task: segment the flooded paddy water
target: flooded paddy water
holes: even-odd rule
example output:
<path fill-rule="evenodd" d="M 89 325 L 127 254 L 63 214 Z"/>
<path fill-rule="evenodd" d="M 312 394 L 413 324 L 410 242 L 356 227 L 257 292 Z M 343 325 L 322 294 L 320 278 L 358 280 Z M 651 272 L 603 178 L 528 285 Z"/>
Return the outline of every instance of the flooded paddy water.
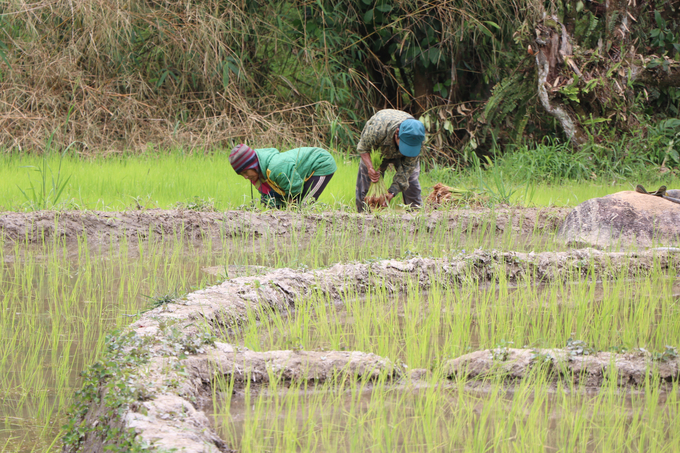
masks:
<path fill-rule="evenodd" d="M 565 452 L 634 451 L 674 451 L 678 444 L 676 415 L 680 407 L 676 392 L 626 394 L 610 388 L 589 393 L 574 392 L 568 387 L 550 387 L 541 382 L 527 380 L 510 388 L 503 382 L 493 381 L 484 383 L 483 389 L 434 379 L 419 385 L 356 384 L 351 386 L 336 383 L 308 388 L 290 387 L 277 391 L 268 389 L 255 392 L 250 389 L 233 394 L 227 411 L 216 414 L 219 432 L 237 451 L 403 451 L 561 451 Z"/>
<path fill-rule="evenodd" d="M 509 347 L 533 349 L 540 360 L 540 348 L 564 348 L 576 356 L 604 350 L 621 352 L 643 347 L 668 352 L 666 344 L 679 344 L 680 280 L 657 275 L 650 278 L 561 282 L 534 285 L 472 282 L 453 288 L 443 288 L 397 296 L 379 289 L 365 297 L 329 304 L 323 295 L 296 303 L 295 311 L 247 325 L 225 336 L 225 340 L 257 351 L 297 348 L 301 350 L 366 350 L 401 362 L 406 371 L 418 369 L 399 386 L 390 381 L 367 382 L 349 379 L 310 385 L 275 381 L 265 385 L 236 386 L 224 381 L 215 407 L 210 408 L 221 436 L 237 451 L 674 451 L 680 444 L 677 416 L 680 405 L 677 383 L 655 383 L 635 389 L 621 389 L 614 380 L 599 388 L 567 382 L 554 382 L 539 372 L 521 381 L 493 378 L 472 380 L 453 379 L 441 369 L 447 359 L 483 349 L 500 362 Z"/>
<path fill-rule="evenodd" d="M 456 284 L 435 281 L 423 291 L 418 278 L 397 287 L 388 279 L 359 294 L 345 293 L 338 299 L 321 288 L 295 300 L 284 311 L 252 306 L 238 324 L 213 323 L 215 340 L 256 351 L 331 351 L 367 351 L 399 364 L 401 378 L 383 374 L 374 379 L 337 378 L 320 381 L 296 381 L 272 375 L 267 384 L 234 382 L 226 378 L 209 382 L 214 397 L 195 406 L 209 414 L 228 448 L 240 451 L 395 451 L 510 450 L 533 444 L 537 450 L 594 451 L 654 449 L 671 451 L 680 444 L 673 414 L 677 414 L 677 384 L 652 382 L 632 392 L 612 385 L 594 393 L 575 384 L 549 382 L 540 374 L 509 386 L 505 380 L 496 377 L 471 382 L 445 373 L 445 362 L 480 348 L 502 357 L 506 348 L 572 348 L 571 352 L 646 350 L 658 360 L 674 359 L 672 347 L 680 345 L 678 272 L 652 263 L 645 271 L 631 278 L 626 269 L 612 267 L 611 278 L 597 278 L 581 273 L 547 282 L 523 273 L 522 278 L 462 279 Z M 453 222 L 446 216 L 427 220 L 376 218 L 370 224 L 360 223 L 350 216 L 304 222 L 293 215 L 254 218 L 198 215 L 192 225 L 186 212 L 175 226 L 164 224 L 161 231 L 148 219 L 131 228 L 117 230 L 110 220 L 87 220 L 92 227 L 60 230 L 56 219 L 29 219 L 22 228 L 14 218 L 3 226 L 0 276 L 1 342 L 0 349 L 0 446 L 2 451 L 61 451 L 68 409 L 83 381 L 80 373 L 102 357 L 107 337 L 145 317 L 148 309 L 162 310 L 183 301 L 188 293 L 236 277 L 251 276 L 248 284 L 255 292 L 269 285 L 262 276 L 276 267 L 308 271 L 339 263 L 380 263 L 382 259 L 465 258 L 476 250 L 535 252 L 569 250 L 554 237 L 560 216 L 518 223 L 488 215 L 479 222 Z M 58 225 L 41 235 L 25 225 L 42 223 Z M 404 227 L 420 221 L 421 229 Z M 220 221 L 232 227 L 220 230 Z"/>

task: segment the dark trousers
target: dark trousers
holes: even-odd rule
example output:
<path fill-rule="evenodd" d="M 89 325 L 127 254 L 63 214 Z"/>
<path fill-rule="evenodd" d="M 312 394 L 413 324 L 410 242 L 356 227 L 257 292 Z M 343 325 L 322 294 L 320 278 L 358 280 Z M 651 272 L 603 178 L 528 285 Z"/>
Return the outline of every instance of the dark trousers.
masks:
<path fill-rule="evenodd" d="M 304 184 L 301 196 L 302 200 L 310 201 L 311 203 L 312 199 L 316 201 L 328 184 L 332 177 L 333 173 L 329 175 L 319 176 L 311 176 Z"/>
<path fill-rule="evenodd" d="M 287 199 L 273 190 L 267 195 L 262 195 L 261 200 L 265 206 L 272 208 L 284 209 L 289 201 L 299 204 L 306 202 L 312 202 L 316 201 L 331 179 L 333 174 L 320 176 L 312 176 L 304 183 L 302 193 L 290 199 Z"/>
<path fill-rule="evenodd" d="M 419 181 L 420 167 L 419 161 L 408 180 L 410 186 L 402 193 L 404 204 L 414 208 L 418 208 L 422 207 L 421 188 Z M 356 206 L 359 213 L 364 212 L 364 199 L 371 183 L 367 168 L 362 161 L 360 163 L 355 192 L 356 202 Z M 384 174 L 384 170 L 381 170 L 381 174 Z"/>

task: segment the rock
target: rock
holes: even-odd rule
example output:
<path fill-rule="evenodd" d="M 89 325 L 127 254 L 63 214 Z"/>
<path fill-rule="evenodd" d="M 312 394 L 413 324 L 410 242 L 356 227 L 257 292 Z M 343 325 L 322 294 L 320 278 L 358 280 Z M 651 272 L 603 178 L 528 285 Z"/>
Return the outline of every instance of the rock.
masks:
<path fill-rule="evenodd" d="M 680 205 L 662 198 L 630 191 L 624 191 L 598 198 L 587 200 L 576 207 L 568 214 L 559 230 L 558 234 L 568 245 L 587 246 L 602 248 L 607 248 L 619 245 L 623 247 L 649 247 L 655 245 L 676 245 L 680 240 Z M 680 190 L 667 191 L 669 197 L 680 198 Z"/>

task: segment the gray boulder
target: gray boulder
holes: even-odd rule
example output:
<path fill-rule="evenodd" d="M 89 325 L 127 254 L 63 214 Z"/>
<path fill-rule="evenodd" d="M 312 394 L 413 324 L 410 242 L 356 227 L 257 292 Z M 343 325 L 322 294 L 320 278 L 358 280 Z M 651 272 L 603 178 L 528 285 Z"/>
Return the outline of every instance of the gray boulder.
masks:
<path fill-rule="evenodd" d="M 576 207 L 568 214 L 559 230 L 559 235 L 569 246 L 588 246 L 600 248 L 625 247 L 680 246 L 680 204 L 658 197 L 630 191 L 624 191 L 598 198 L 587 200 Z M 668 190 L 667 196 L 680 199 L 680 190 Z"/>

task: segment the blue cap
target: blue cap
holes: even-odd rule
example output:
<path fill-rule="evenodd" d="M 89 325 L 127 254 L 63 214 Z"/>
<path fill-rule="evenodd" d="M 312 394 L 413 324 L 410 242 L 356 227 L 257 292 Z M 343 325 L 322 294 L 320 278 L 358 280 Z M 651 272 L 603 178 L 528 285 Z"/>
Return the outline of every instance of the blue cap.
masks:
<path fill-rule="evenodd" d="M 399 150 L 402 155 L 409 157 L 415 157 L 419 155 L 421 150 L 421 146 L 425 138 L 425 129 L 423 123 L 414 119 L 407 119 L 400 124 L 399 129 Z"/>

